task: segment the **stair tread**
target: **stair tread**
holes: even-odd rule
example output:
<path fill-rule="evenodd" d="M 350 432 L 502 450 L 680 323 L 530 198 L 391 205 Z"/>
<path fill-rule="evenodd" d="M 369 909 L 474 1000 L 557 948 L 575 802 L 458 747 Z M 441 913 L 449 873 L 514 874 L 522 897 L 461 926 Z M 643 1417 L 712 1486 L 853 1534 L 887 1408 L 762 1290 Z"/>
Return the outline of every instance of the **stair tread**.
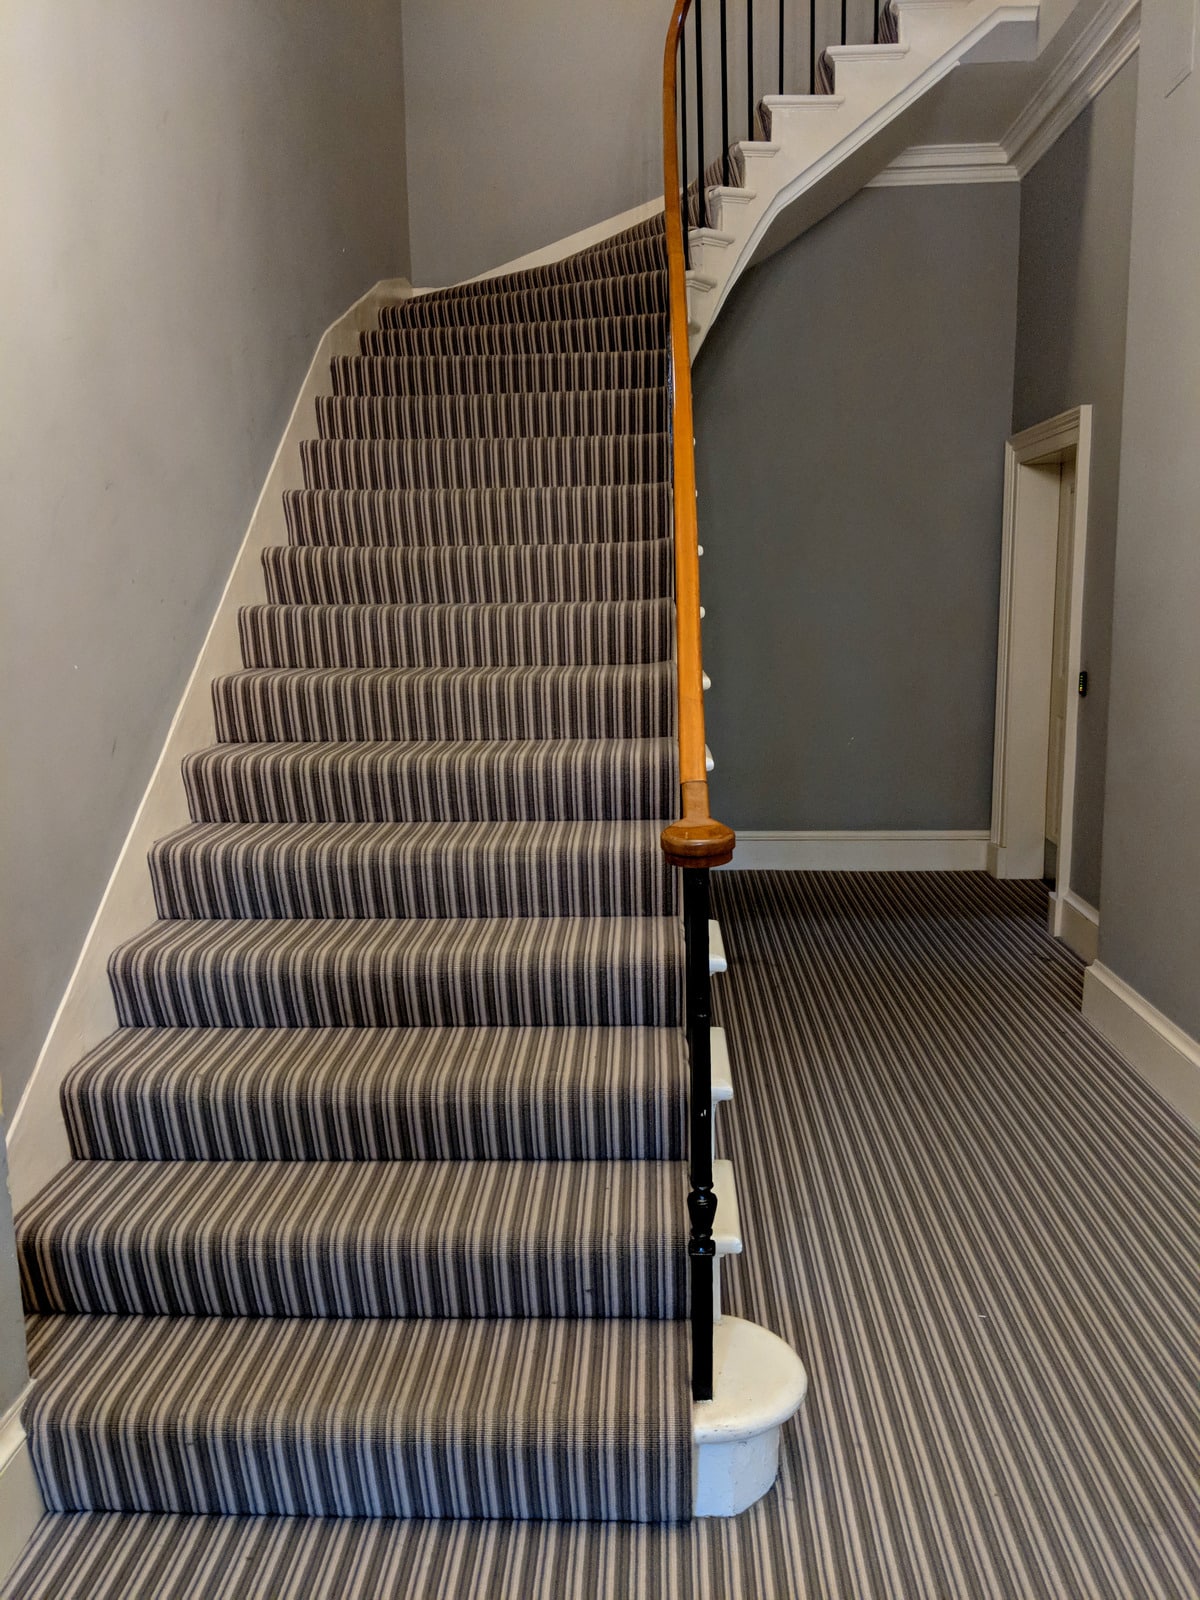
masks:
<path fill-rule="evenodd" d="M 109 969 L 121 1025 L 210 1026 L 599 1025 L 673 1026 L 679 1019 L 682 952 L 681 926 L 674 917 L 548 918 L 517 919 L 328 919 L 159 921 L 117 947 L 110 958 Z"/>
<path fill-rule="evenodd" d="M 404 355 L 457 356 L 479 354 L 510 355 L 564 352 L 630 352 L 666 350 L 668 335 L 668 318 L 661 314 L 551 320 L 532 322 L 428 327 L 381 328 L 360 334 L 360 352 L 365 355 Z"/>
<path fill-rule="evenodd" d="M 65 1079 L 62 1101 L 76 1157 L 155 1160 L 678 1159 L 685 1153 L 686 1060 L 682 1037 L 674 1028 L 522 1028 L 449 1027 L 260 1029 L 120 1028 L 87 1054 Z"/>
<path fill-rule="evenodd" d="M 667 425 L 667 403 L 665 386 L 529 392 L 517 395 L 489 393 L 430 397 L 363 395 L 318 396 L 315 403 L 319 436 L 324 439 L 522 439 L 551 436 L 572 437 L 604 437 L 660 431 Z"/>
<path fill-rule="evenodd" d="M 673 738 L 628 739 L 449 740 L 402 743 L 387 741 L 246 742 L 216 745 L 186 756 L 183 769 L 192 815 L 197 820 L 326 821 L 357 820 L 505 820 L 662 817 L 677 805 L 677 750 Z"/>
<path fill-rule="evenodd" d="M 661 387 L 667 380 L 666 354 L 661 350 L 511 355 L 375 356 L 346 356 L 333 358 L 330 371 L 335 395 L 471 396 L 481 392 L 510 395 L 556 393 L 566 390 L 601 390 L 611 385 L 624 388 Z"/>
<path fill-rule="evenodd" d="M 666 864 L 659 842 L 662 821 L 565 821 L 507 822 L 208 823 L 190 825 L 156 842 L 149 856 L 159 915 L 168 918 L 323 918 L 500 917 L 669 914 L 676 907 L 675 875 Z"/>
<path fill-rule="evenodd" d="M 305 485 L 314 488 L 436 488 L 445 487 L 591 485 L 656 483 L 669 481 L 671 454 L 669 433 L 661 432 L 577 435 L 568 434 L 534 438 L 378 439 L 307 439 L 299 444 Z"/>
<path fill-rule="evenodd" d="M 322 1516 L 403 1516 L 679 1521 L 690 1515 L 691 1457 L 687 1325 L 681 1322 L 595 1319 L 319 1320 L 34 1316 L 27 1323 L 34 1390 L 23 1417 L 47 1507 Z M 262 1441 L 272 1441 L 270 1465 L 262 1453 Z"/>
<path fill-rule="evenodd" d="M 687 1315 L 686 1168 L 683 1162 L 635 1161 L 166 1162 L 73 1161 L 16 1217 L 25 1310 L 43 1313 L 250 1317 L 563 1317 L 670 1318 Z"/>

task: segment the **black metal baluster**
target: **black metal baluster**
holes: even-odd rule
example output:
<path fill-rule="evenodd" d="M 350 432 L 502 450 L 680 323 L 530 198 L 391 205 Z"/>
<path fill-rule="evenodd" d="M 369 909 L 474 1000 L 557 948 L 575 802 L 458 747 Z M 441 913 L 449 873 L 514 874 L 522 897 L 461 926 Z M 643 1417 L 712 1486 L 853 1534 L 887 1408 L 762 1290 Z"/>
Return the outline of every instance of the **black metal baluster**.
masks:
<path fill-rule="evenodd" d="M 784 0 L 780 0 L 778 20 L 778 93 L 783 96 L 784 90 Z M 811 4 L 815 5 L 815 0 L 810 0 Z"/>
<path fill-rule="evenodd" d="M 816 89 L 817 56 L 816 47 L 816 0 L 809 0 L 810 8 L 809 50 L 810 54 L 810 95 L 815 95 Z"/>
<path fill-rule="evenodd" d="M 754 81 L 753 5 L 753 0 L 747 0 L 747 139 L 752 140 L 756 137 L 755 116 Z"/>
<path fill-rule="evenodd" d="M 880 9 L 882 0 L 875 0 L 874 13 L 874 44 L 880 43 Z"/>
<path fill-rule="evenodd" d="M 707 189 L 704 159 L 703 48 L 701 0 L 695 0 L 694 6 L 696 45 L 698 194 L 697 220 L 700 227 L 707 226 Z"/>
<path fill-rule="evenodd" d="M 688 1197 L 692 1340 L 692 1394 L 697 1401 L 713 1398 L 714 1261 L 716 1252 L 713 1230 L 717 1207 L 712 1170 L 710 995 L 708 928 L 709 914 L 709 868 L 682 868 L 685 947 L 685 991 L 686 1027 L 690 1069 L 689 1170 L 691 1188 Z"/>
<path fill-rule="evenodd" d="M 847 0 L 842 0 L 841 7 L 841 42 L 843 46 L 847 44 Z"/>
<path fill-rule="evenodd" d="M 720 41 L 722 110 L 721 114 L 722 136 L 722 180 L 725 187 L 731 187 L 731 173 L 729 131 L 728 74 L 727 26 L 727 13 L 726 0 L 720 0 Z"/>
<path fill-rule="evenodd" d="M 685 268 L 690 270 L 690 223 L 688 213 L 688 134 L 686 56 L 686 25 L 679 32 L 679 76 L 681 113 L 680 120 L 681 127 L 682 185 L 680 202 Z"/>

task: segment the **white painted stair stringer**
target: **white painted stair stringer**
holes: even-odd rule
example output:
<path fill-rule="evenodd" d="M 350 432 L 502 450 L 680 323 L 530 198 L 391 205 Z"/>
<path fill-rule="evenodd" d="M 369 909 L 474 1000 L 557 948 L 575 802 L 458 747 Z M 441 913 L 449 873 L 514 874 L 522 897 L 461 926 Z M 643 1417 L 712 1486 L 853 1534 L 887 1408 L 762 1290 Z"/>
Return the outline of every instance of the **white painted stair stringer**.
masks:
<path fill-rule="evenodd" d="M 689 331 L 694 356 L 735 283 L 749 266 L 773 253 L 853 195 L 907 145 L 905 119 L 926 93 L 957 67 L 979 61 L 1032 58 L 1037 53 L 1039 4 L 991 0 L 898 0 L 899 44 L 836 47 L 831 50 L 836 92 L 827 96 L 766 96 L 771 115 L 771 141 L 742 142 L 745 188 L 718 186 L 708 189 L 708 227 L 688 233 L 696 270 L 688 277 Z M 712 248 L 712 234 L 721 235 L 721 247 Z"/>

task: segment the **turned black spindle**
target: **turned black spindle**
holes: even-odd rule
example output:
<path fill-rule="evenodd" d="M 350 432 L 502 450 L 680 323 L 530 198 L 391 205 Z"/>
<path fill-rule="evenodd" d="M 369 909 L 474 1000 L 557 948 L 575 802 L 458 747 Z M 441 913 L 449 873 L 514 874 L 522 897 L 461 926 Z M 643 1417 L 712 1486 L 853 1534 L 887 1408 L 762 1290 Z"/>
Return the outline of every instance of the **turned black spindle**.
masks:
<path fill-rule="evenodd" d="M 680 205 L 685 268 L 690 269 L 690 232 L 688 210 L 688 128 L 687 105 L 686 42 L 686 28 L 681 28 L 679 36 L 679 91 L 682 168 L 682 182 Z"/>
<path fill-rule="evenodd" d="M 725 187 L 731 187 L 731 173 L 729 127 L 728 62 L 727 35 L 727 7 L 726 0 L 720 0 L 720 38 L 721 82 L 722 172 L 722 182 Z"/>
<path fill-rule="evenodd" d="M 688 1196 L 692 1337 L 692 1394 L 696 1401 L 713 1398 L 713 1340 L 715 1243 L 713 1233 L 717 1202 L 713 1186 L 711 1105 L 712 1094 L 711 1069 L 709 943 L 709 869 L 705 867 L 682 868 L 685 948 L 685 988 L 686 1032 L 690 1071 L 689 1162 L 690 1191 Z"/>
<path fill-rule="evenodd" d="M 697 103 L 697 145 L 698 195 L 697 222 L 700 227 L 707 227 L 707 189 L 704 157 L 703 47 L 703 37 L 701 0 L 695 0 L 693 8 L 695 19 Z"/>

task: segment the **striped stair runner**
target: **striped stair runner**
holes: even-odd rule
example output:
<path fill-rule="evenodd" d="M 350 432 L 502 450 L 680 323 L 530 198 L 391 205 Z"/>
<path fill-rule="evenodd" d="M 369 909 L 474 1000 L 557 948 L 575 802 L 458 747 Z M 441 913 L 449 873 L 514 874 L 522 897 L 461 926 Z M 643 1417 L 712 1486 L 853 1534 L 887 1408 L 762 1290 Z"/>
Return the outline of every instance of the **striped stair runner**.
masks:
<path fill-rule="evenodd" d="M 62 1096 L 74 1159 L 19 1216 L 18 1234 L 35 1388 L 24 1419 L 48 1507 L 104 1512 L 682 1522 L 691 1509 L 682 953 L 676 887 L 657 842 L 677 798 L 662 226 L 661 218 L 568 261 L 387 306 L 357 357 L 336 359 L 286 512 L 289 544 L 264 552 L 265 600 L 240 613 L 243 669 L 213 684 L 218 743 L 184 763 L 192 825 L 155 845 L 149 865 L 160 920 L 111 954 L 110 973 L 120 1027 L 69 1075 Z"/>

